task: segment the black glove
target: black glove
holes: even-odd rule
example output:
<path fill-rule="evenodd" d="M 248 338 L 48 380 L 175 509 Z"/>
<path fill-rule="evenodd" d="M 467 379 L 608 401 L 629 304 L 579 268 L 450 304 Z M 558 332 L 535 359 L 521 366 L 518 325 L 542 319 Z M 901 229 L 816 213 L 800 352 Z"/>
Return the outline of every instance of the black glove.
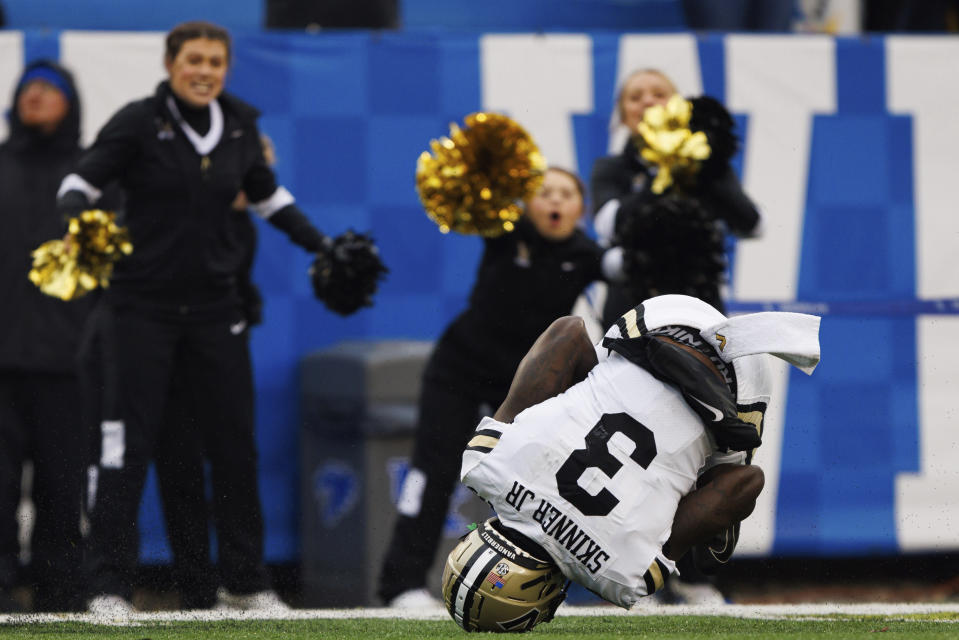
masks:
<path fill-rule="evenodd" d="M 716 575 L 721 568 L 728 563 L 735 549 L 740 533 L 741 523 L 738 522 L 716 534 L 705 542 L 693 546 L 691 550 L 694 564 L 701 572 L 707 575 Z"/>
<path fill-rule="evenodd" d="M 761 446 L 760 435 L 755 425 L 745 422 L 739 418 L 735 400 L 726 385 L 718 380 L 707 366 L 677 346 L 643 335 L 639 340 L 646 342 L 646 354 L 650 366 L 648 370 L 657 377 L 678 386 L 688 406 L 694 410 L 714 437 L 718 448 L 724 451 L 747 451 Z"/>
<path fill-rule="evenodd" d="M 76 217 L 85 210 L 91 208 L 86 195 L 79 190 L 73 189 L 65 193 L 57 199 L 56 205 L 58 213 L 61 215 L 61 219 L 65 222 L 71 218 Z"/>
<path fill-rule="evenodd" d="M 326 238 L 310 269 L 310 274 L 315 295 L 331 310 L 341 315 L 348 316 L 364 306 L 372 306 L 372 299 L 378 287 L 379 281 L 384 278 L 388 270 L 380 259 L 378 250 L 369 235 L 356 233 L 350 230 L 330 241 Z"/>

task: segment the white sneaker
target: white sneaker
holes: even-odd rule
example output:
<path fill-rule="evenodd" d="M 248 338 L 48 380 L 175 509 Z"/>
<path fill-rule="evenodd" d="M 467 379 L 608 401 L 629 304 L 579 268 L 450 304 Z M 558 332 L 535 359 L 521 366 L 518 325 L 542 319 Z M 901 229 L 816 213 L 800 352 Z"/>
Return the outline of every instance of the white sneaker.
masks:
<path fill-rule="evenodd" d="M 445 609 L 445 604 L 429 593 L 426 587 L 404 591 L 389 601 L 387 607 L 393 609 Z"/>
<path fill-rule="evenodd" d="M 221 610 L 238 610 L 264 612 L 286 612 L 291 611 L 291 607 L 284 602 L 274 590 L 268 590 L 246 594 L 233 594 L 221 587 L 217 592 L 217 603 L 214 609 Z"/>
<path fill-rule="evenodd" d="M 679 604 L 696 605 L 723 605 L 727 604 L 726 600 L 722 593 L 714 586 L 708 583 L 693 583 L 683 582 L 679 580 L 673 580 L 669 585 Z"/>
<path fill-rule="evenodd" d="M 93 598 L 87 603 L 88 611 L 95 616 L 99 618 L 110 619 L 126 619 L 136 612 L 131 602 L 120 596 L 113 594 L 103 594 Z"/>

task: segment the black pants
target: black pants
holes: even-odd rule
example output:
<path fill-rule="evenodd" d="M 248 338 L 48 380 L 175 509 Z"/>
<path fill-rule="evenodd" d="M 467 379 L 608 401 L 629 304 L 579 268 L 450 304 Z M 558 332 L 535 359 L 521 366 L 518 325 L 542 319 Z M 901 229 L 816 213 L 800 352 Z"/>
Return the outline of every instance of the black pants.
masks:
<path fill-rule="evenodd" d="M 21 496 L 22 467 L 25 460 L 32 460 L 34 469 L 32 495 L 36 514 L 31 543 L 31 573 L 36 589 L 35 605 L 38 610 L 65 611 L 77 608 L 81 604 L 75 594 L 81 581 L 78 573 L 80 562 L 80 512 L 84 457 L 84 438 L 80 420 L 78 383 L 75 375 L 0 370 L 0 588 L 8 589 L 17 581 L 19 546 L 16 512 Z"/>
<path fill-rule="evenodd" d="M 196 397 L 185 378 L 174 378 L 168 399 L 163 426 L 160 431 L 154 459 L 168 540 L 172 552 L 174 578 L 180 597 L 180 607 L 186 609 L 210 608 L 214 603 L 218 580 L 211 561 L 210 533 L 211 511 L 207 497 L 203 434 L 194 408 L 202 405 L 202 399 Z"/>
<path fill-rule="evenodd" d="M 478 423 L 481 406 L 488 405 L 495 411 L 505 398 L 506 392 L 482 391 L 452 375 L 445 375 L 428 366 L 419 400 L 419 416 L 410 473 L 422 472 L 425 478 L 418 509 L 398 514 L 391 541 L 382 565 L 377 593 L 385 603 L 404 591 L 425 586 L 427 573 L 434 559 L 452 494 L 458 481 L 462 452 Z"/>
<path fill-rule="evenodd" d="M 247 337 L 243 331 L 233 332 L 243 319 L 239 308 L 201 319 L 185 312 L 182 318 L 103 301 L 91 317 L 95 337 L 84 350 L 89 374 L 83 379 L 93 387 L 88 394 L 100 401 L 97 411 L 101 432 L 100 458 L 96 470 L 96 489 L 90 507 L 90 534 L 86 544 L 85 566 L 90 576 L 90 594 L 115 594 L 130 598 L 138 553 L 136 520 L 147 468 L 155 452 L 173 379 L 184 380 L 199 401 L 195 410 L 210 461 L 213 493 L 214 519 L 218 533 L 220 577 L 225 587 L 236 593 L 250 593 L 268 587 L 263 561 L 263 526 L 257 481 L 253 418 L 253 384 Z"/>

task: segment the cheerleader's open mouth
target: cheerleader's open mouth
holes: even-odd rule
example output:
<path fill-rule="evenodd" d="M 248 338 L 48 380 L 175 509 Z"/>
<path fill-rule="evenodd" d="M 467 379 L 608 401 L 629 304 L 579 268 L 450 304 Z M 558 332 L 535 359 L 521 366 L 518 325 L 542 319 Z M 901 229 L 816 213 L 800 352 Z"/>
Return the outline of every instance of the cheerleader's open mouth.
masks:
<path fill-rule="evenodd" d="M 552 211 L 549 215 L 549 221 L 554 224 L 560 223 L 561 218 L 561 214 L 557 211 Z"/>

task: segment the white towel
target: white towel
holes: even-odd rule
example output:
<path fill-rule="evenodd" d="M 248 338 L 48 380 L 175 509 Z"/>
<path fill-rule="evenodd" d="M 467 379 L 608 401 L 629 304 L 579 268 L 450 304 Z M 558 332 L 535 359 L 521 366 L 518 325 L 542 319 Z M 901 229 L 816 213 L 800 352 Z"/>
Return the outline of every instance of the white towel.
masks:
<path fill-rule="evenodd" d="M 811 374 L 820 360 L 819 330 L 821 318 L 812 315 L 788 312 L 761 312 L 731 318 L 701 330 L 699 334 L 715 348 L 723 360 L 730 362 L 744 356 L 765 353 L 778 357 L 795 366 L 807 374 Z"/>

